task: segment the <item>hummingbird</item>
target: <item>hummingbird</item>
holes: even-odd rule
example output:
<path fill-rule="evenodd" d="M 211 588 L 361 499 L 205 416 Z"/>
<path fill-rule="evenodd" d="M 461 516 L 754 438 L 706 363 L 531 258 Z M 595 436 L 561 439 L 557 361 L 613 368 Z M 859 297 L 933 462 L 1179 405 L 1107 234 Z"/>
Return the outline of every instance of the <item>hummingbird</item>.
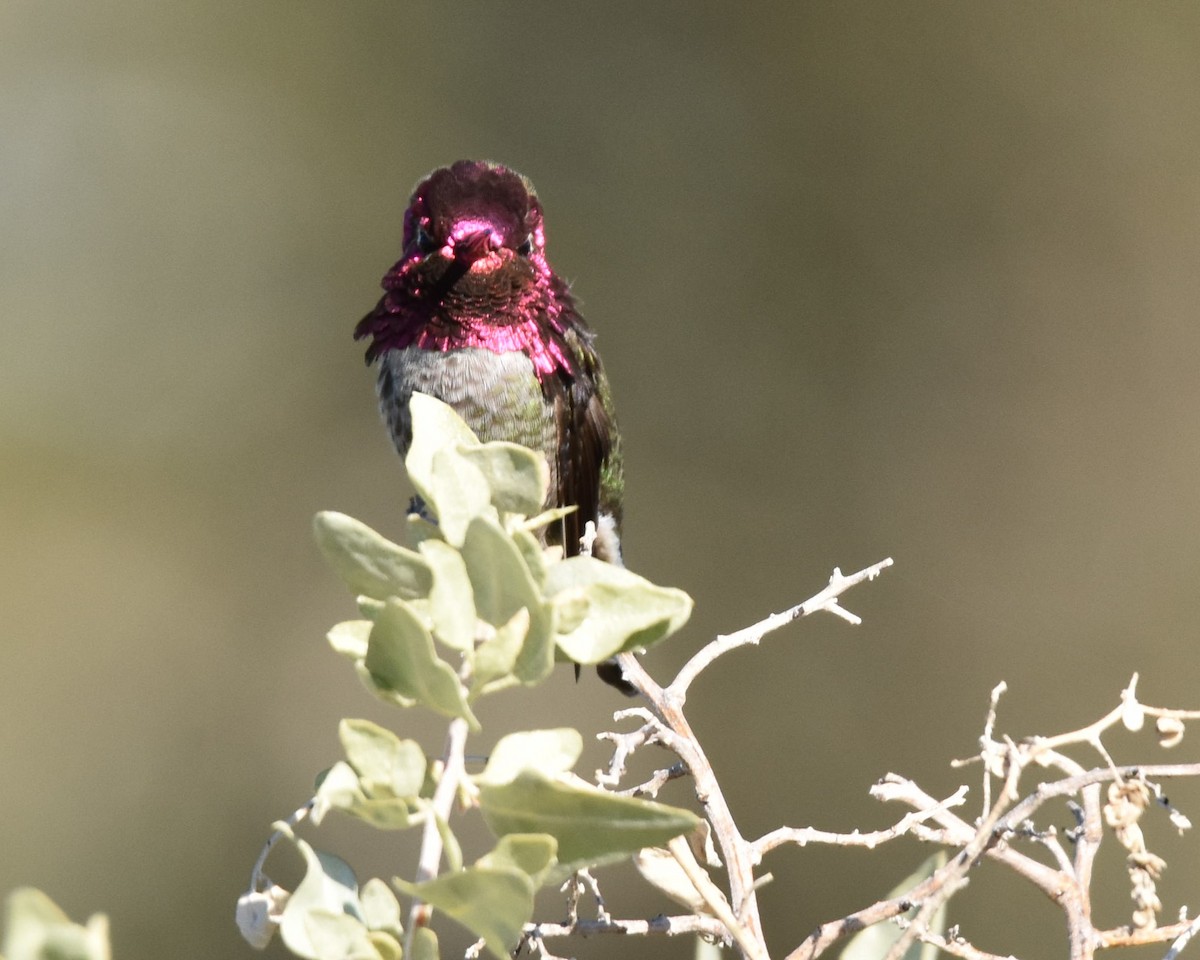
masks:
<path fill-rule="evenodd" d="M 547 531 L 547 542 L 560 544 L 566 556 L 579 555 L 588 523 L 593 524 L 592 556 L 623 566 L 620 540 L 623 488 L 621 445 L 609 386 L 590 331 L 568 286 L 547 261 L 542 207 L 532 183 L 520 173 L 491 161 L 461 160 L 433 171 L 416 184 L 404 216 L 402 256 L 382 279 L 383 298 L 357 325 L 354 339 L 369 339 L 366 363 L 379 362 L 377 386 L 381 415 L 402 458 L 413 439 L 408 399 L 417 390 L 452 406 L 482 441 L 512 441 L 544 453 L 551 471 L 546 507 L 577 507 Z M 601 678 L 624 692 L 635 693 L 613 661 L 596 666 Z"/>

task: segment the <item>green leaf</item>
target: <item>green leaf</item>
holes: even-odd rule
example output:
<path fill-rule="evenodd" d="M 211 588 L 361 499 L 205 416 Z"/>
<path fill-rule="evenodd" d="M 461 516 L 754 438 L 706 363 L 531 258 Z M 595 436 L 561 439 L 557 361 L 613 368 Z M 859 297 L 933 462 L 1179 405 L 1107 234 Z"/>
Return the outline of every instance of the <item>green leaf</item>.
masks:
<path fill-rule="evenodd" d="M 280 931 L 285 944 L 291 952 L 308 960 L 331 960 L 338 955 L 325 952 L 331 942 L 347 935 L 353 941 L 353 935 L 343 921 L 331 922 L 328 917 L 347 916 L 356 923 L 365 943 L 366 930 L 361 921 L 356 879 L 352 870 L 344 861 L 333 855 L 314 850 L 308 843 L 298 838 L 287 824 L 275 824 L 277 828 L 294 843 L 305 862 L 306 871 L 303 879 L 289 898 L 280 919 Z"/>
<path fill-rule="evenodd" d="M 319 825 L 330 810 L 339 810 L 371 824 L 380 829 L 405 829 L 423 822 L 427 803 L 419 798 L 386 796 L 370 797 L 365 793 L 359 777 L 349 764 L 339 761 L 320 778 L 311 815 L 312 822 Z"/>
<path fill-rule="evenodd" d="M 356 917 L 345 913 L 336 913 L 314 907 L 303 915 L 306 952 L 298 955 L 319 960 L 380 960 L 380 955 L 372 942 L 367 929 Z M 288 948 L 296 951 L 289 942 Z"/>
<path fill-rule="evenodd" d="M 355 593 L 381 600 L 393 596 L 409 599 L 426 596 L 433 580 L 428 566 L 419 554 L 391 542 L 364 524 L 341 513 L 326 511 L 317 514 L 314 520 L 314 531 L 319 548 L 330 565 Z"/>
<path fill-rule="evenodd" d="M 449 647 L 461 651 L 472 650 L 476 628 L 476 616 L 472 586 L 461 553 L 444 541 L 431 539 L 423 542 L 419 548 L 433 572 L 433 582 L 429 597 L 430 611 L 436 637 Z"/>
<path fill-rule="evenodd" d="M 544 456 L 518 444 L 501 441 L 494 441 L 478 446 L 460 448 L 460 455 L 475 466 L 486 479 L 491 491 L 491 502 L 500 510 L 529 517 L 540 510 L 545 502 L 550 477 L 548 465 Z"/>
<path fill-rule="evenodd" d="M 437 524 L 429 519 L 417 513 L 410 513 L 405 517 L 406 527 L 406 542 L 412 545 L 417 546 L 429 539 L 443 539 L 442 534 Z"/>
<path fill-rule="evenodd" d="M 528 609 L 523 607 L 515 612 L 508 622 L 496 629 L 494 635 L 483 642 L 476 649 L 472 660 L 471 697 L 517 682 L 512 672 L 529 630 L 530 621 Z"/>
<path fill-rule="evenodd" d="M 501 838 L 494 849 L 476 862 L 479 867 L 516 868 L 529 876 L 536 887 L 540 886 L 556 859 L 557 843 L 553 837 L 546 834 L 510 834 Z"/>
<path fill-rule="evenodd" d="M 544 546 L 532 533 L 524 529 L 516 529 L 511 532 L 512 539 L 520 552 L 533 581 L 539 589 L 544 585 L 547 566 Z"/>
<path fill-rule="evenodd" d="M 879 922 L 860 931 L 850 939 L 840 955 L 840 960 L 875 960 L 886 955 L 903 933 L 900 927 L 890 922 Z M 946 851 L 939 851 L 928 858 L 885 896 L 890 899 L 900 896 L 931 876 L 947 862 Z M 937 947 L 931 944 L 914 943 L 905 953 L 903 960 L 935 960 L 940 955 Z M 947 906 L 944 902 L 931 919 L 929 928 L 933 933 L 944 934 L 947 924 Z M 907 912 L 909 918 L 915 916 L 917 907 Z"/>
<path fill-rule="evenodd" d="M 400 904 L 388 884 L 379 878 L 371 878 L 363 885 L 359 896 L 363 919 L 369 930 L 387 932 L 398 938 L 403 936 Z"/>
<path fill-rule="evenodd" d="M 518 524 L 518 529 L 526 531 L 534 531 L 546 527 L 568 515 L 575 512 L 578 508 L 573 505 L 568 506 L 552 508 L 534 516 L 528 518 Z"/>
<path fill-rule="evenodd" d="M 495 513 L 491 505 L 491 493 L 485 476 L 475 465 L 460 455 L 458 449 L 448 447 L 434 452 L 428 489 L 418 487 L 418 491 L 437 516 L 440 529 L 446 540 L 454 546 L 461 546 L 468 524 L 476 517 L 486 512 Z"/>
<path fill-rule="evenodd" d="M 402 960 L 403 951 L 400 941 L 393 935 L 385 931 L 369 930 L 368 939 L 378 956 L 379 960 Z"/>
<path fill-rule="evenodd" d="M 412 942 L 412 950 L 409 960 L 439 960 L 439 946 L 436 934 L 430 927 L 418 927 L 413 931 Z"/>
<path fill-rule="evenodd" d="M 350 764 L 358 775 L 363 792 L 371 798 L 417 798 L 424 781 L 426 762 L 422 747 L 413 740 L 402 740 L 392 732 L 368 720 L 344 719 L 339 726 L 339 736 Z"/>
<path fill-rule="evenodd" d="M 515 733 L 502 737 L 491 751 L 484 771 L 477 781 L 495 784 L 510 783 L 517 775 L 526 770 L 536 771 L 550 778 L 571 770 L 581 753 L 583 746 L 582 738 L 578 731 L 570 728 L 559 728 Z"/>
<path fill-rule="evenodd" d="M 432 637 L 419 618 L 406 603 L 393 597 L 387 601 L 373 627 L 364 666 L 377 686 L 402 698 L 419 702 L 445 716 L 465 718 L 473 730 L 479 730 L 479 725 L 465 698 L 465 692 L 454 670 L 437 656 Z"/>
<path fill-rule="evenodd" d="M 414 392 L 409 405 L 412 422 L 412 440 L 405 458 L 405 466 L 411 481 L 422 495 L 432 484 L 433 459 L 439 450 L 460 444 L 466 447 L 479 445 L 479 441 L 467 425 L 450 406 L 428 395 Z"/>
<path fill-rule="evenodd" d="M 327 639 L 334 651 L 351 659 L 360 660 L 366 656 L 371 628 L 374 623 L 370 620 L 353 620 L 337 624 L 327 632 Z"/>
<path fill-rule="evenodd" d="M 514 673 L 523 684 L 534 684 L 548 676 L 553 667 L 553 647 L 550 617 L 518 547 L 509 535 L 490 519 L 476 518 L 468 527 L 462 553 L 474 591 L 477 615 L 497 628 L 508 623 L 517 611 L 524 608 L 529 611 L 530 625 L 522 648 L 513 667 Z"/>
<path fill-rule="evenodd" d="M 490 952 L 500 960 L 506 960 L 519 941 L 524 924 L 532 918 L 535 887 L 530 877 L 522 871 L 513 867 L 485 867 L 476 865 L 420 884 L 414 884 L 399 878 L 393 879 L 394 885 L 402 891 L 423 901 L 442 911 L 485 941 Z"/>
<path fill-rule="evenodd" d="M 653 802 L 610 794 L 579 781 L 569 784 L 526 770 L 508 784 L 480 783 L 480 809 L 490 829 L 498 836 L 519 833 L 549 834 L 557 840 L 559 864 L 552 875 L 561 878 L 582 867 L 620 860 L 645 847 L 663 845 L 671 838 L 696 828 L 699 819 L 688 811 Z"/>
<path fill-rule="evenodd" d="M 597 663 L 619 653 L 651 646 L 672 634 L 686 623 L 692 608 L 692 599 L 682 590 L 657 586 L 625 569 L 590 557 L 576 556 L 553 565 L 547 570 L 545 592 L 562 612 L 559 621 L 558 645 L 570 660 L 580 663 Z M 579 620 L 579 603 L 587 603 L 587 615 Z"/>
<path fill-rule="evenodd" d="M 73 923 L 63 911 L 42 891 L 27 886 L 15 890 L 6 898 L 3 949 L 8 960 L 110 960 L 108 921 L 103 914 L 94 914 L 87 922 L 86 926 Z"/>

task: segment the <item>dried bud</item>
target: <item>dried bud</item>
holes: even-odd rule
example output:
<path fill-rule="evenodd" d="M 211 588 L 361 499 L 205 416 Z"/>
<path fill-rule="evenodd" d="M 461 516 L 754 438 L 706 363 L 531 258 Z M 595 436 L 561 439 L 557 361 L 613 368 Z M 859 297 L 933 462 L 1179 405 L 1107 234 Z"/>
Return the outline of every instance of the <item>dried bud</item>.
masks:
<path fill-rule="evenodd" d="M 1132 695 L 1123 697 L 1121 718 L 1123 724 L 1129 731 L 1134 732 L 1140 731 L 1144 725 L 1145 717 L 1145 709 Z"/>
<path fill-rule="evenodd" d="M 1185 725 L 1181 719 L 1174 717 L 1159 717 L 1156 721 L 1155 725 L 1161 747 L 1170 748 L 1180 744 L 1185 731 Z"/>

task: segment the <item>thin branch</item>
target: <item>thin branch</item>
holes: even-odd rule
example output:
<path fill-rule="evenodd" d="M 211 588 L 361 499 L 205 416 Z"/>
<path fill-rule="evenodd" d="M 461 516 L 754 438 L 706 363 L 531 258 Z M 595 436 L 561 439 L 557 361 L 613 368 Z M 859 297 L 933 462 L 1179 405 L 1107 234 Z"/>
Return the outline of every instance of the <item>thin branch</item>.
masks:
<path fill-rule="evenodd" d="M 818 843 L 841 846 L 859 846 L 871 849 L 881 844 L 911 832 L 914 826 L 932 818 L 944 810 L 964 803 L 968 788 L 963 784 L 953 795 L 930 808 L 918 810 L 906 815 L 891 828 L 865 833 L 856 830 L 849 833 L 833 833 L 810 828 L 779 828 L 752 842 L 751 847 L 757 865 L 764 854 L 789 842 L 803 847 L 811 843 Z"/>
<path fill-rule="evenodd" d="M 848 576 L 835 568 L 826 587 L 809 599 L 785 611 L 771 615 L 758 623 L 728 635 L 719 636 L 704 647 L 685 664 L 670 685 L 669 692 L 683 701 L 690 685 L 698 675 L 719 657 L 741 646 L 759 643 L 766 635 L 800 618 L 819 611 L 832 613 L 855 625 L 861 624 L 861 619 L 838 605 L 838 598 L 851 587 L 866 580 L 872 580 L 893 563 L 892 557 L 886 559 Z"/>
<path fill-rule="evenodd" d="M 649 920 L 579 920 L 571 924 L 542 922 L 525 924 L 522 943 L 531 939 L 544 939 L 605 934 L 632 936 L 663 935 L 670 937 L 686 934 L 698 935 L 725 943 L 731 943 L 728 930 L 717 918 L 695 915 L 670 916 L 660 915 Z"/>
<path fill-rule="evenodd" d="M 465 744 L 468 732 L 466 719 L 456 718 L 451 721 L 448 729 L 442 771 L 433 796 L 430 813 L 424 825 L 415 883 L 421 883 L 437 877 L 443 851 L 443 843 L 438 824 L 448 822 L 459 785 L 465 775 Z M 410 908 L 407 928 L 405 932 L 404 955 L 411 956 L 414 932 L 417 927 L 427 925 L 430 911 L 419 898 L 414 898 Z"/>

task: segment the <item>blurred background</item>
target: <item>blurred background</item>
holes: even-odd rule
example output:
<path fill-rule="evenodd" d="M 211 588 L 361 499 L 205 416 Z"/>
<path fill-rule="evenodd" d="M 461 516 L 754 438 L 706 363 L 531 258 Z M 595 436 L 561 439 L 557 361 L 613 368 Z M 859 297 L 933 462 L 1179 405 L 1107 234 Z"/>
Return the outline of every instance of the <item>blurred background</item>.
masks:
<path fill-rule="evenodd" d="M 893 555 L 896 568 L 845 598 L 865 624 L 810 618 L 724 660 L 695 686 L 688 706 L 747 836 L 784 824 L 841 830 L 889 825 L 903 812 L 870 801 L 868 786 L 892 770 L 942 796 L 979 775 L 947 764 L 973 751 L 993 685 L 1008 681 L 998 728 L 1015 736 L 1075 729 L 1110 709 L 1135 669 L 1148 703 L 1197 707 L 1200 342 L 1200 7 L 1173 4 L 959 3 L 570 4 L 97 0 L 7 0 L 0 10 L 0 647 L 0 889 L 38 884 L 76 917 L 108 911 L 118 959 L 251 957 L 233 927 L 233 906 L 271 823 L 307 799 L 314 775 L 338 757 L 338 718 L 365 715 L 438 748 L 443 725 L 377 705 L 322 637 L 355 610 L 312 546 L 310 515 L 337 508 L 398 536 L 409 489 L 376 415 L 372 375 L 350 335 L 398 254 L 403 205 L 420 175 L 463 156 L 497 159 L 529 175 L 544 201 L 551 262 L 574 282 L 612 378 L 627 447 L 626 558 L 635 570 L 696 597 L 693 624 L 647 662 L 661 679 L 706 641 L 816 593 L 835 564 L 847 571 Z M 877 899 L 930 851 L 905 842 L 880 851 L 789 850 L 772 856 L 762 902 L 773 949 L 781 956 L 817 924 Z M 1058 915 L 1032 889 L 985 866 L 950 915 L 979 946 L 995 952 L 1064 957 Z M 506 693 L 483 711 L 489 732 L 568 723 L 595 732 L 625 703 L 589 676 L 576 688 L 566 670 L 533 697 Z M 411 872 L 410 840 L 339 823 L 307 835 L 371 876 Z M 1151 849 L 1167 857 L 1164 920 L 1200 897 L 1195 838 L 1178 839 L 1155 811 L 1146 824 Z M 1115 927 L 1130 914 L 1120 853 L 1104 851 L 1096 919 Z M 604 886 L 619 916 L 650 916 L 671 906 L 618 868 Z M 687 942 L 551 944 L 576 956 L 690 956 Z M 1117 761 L 1179 760 L 1144 735 L 1113 738 Z M 1170 796 L 1200 815 L 1200 789 L 1180 783 Z M 295 878 L 286 851 L 270 872 Z"/>

